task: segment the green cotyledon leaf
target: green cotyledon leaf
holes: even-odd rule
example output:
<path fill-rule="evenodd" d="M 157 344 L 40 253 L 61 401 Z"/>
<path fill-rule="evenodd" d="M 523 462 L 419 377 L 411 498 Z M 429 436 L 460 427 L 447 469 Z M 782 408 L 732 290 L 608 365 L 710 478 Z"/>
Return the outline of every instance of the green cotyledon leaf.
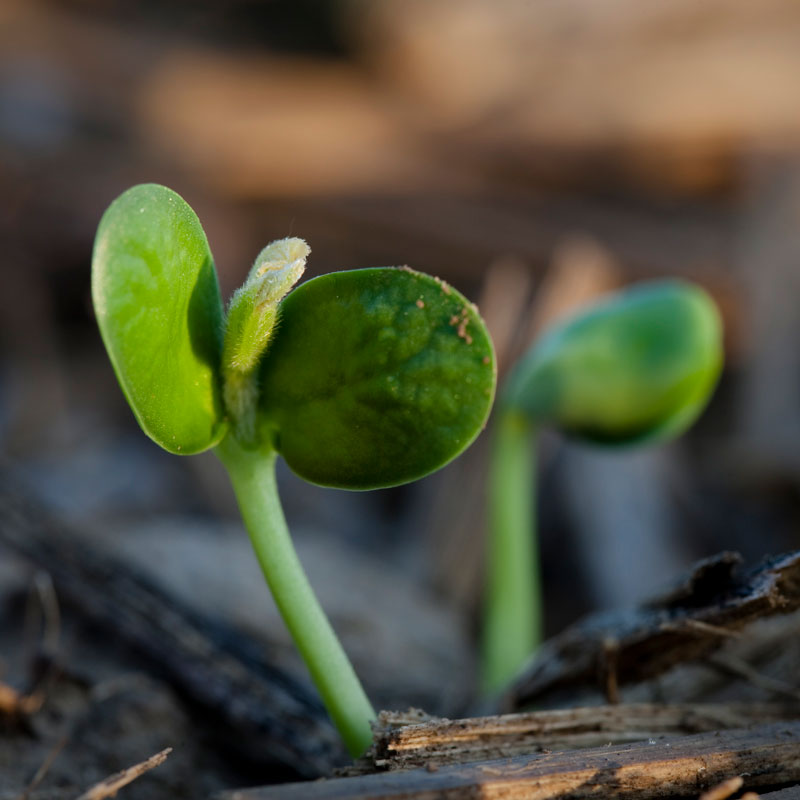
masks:
<path fill-rule="evenodd" d="M 283 300 L 278 331 L 262 365 L 259 422 L 262 437 L 269 437 L 295 473 L 314 483 L 341 488 L 365 489 L 389 486 L 415 480 L 443 466 L 473 442 L 485 423 L 495 394 L 496 368 L 492 343 L 474 305 L 442 281 L 406 268 L 375 268 L 327 274 L 302 284 Z"/>
<path fill-rule="evenodd" d="M 121 387 L 141 427 L 156 443 L 172 453 L 191 454 L 210 448 L 221 439 L 226 430 L 218 373 L 222 341 L 223 311 L 213 259 L 203 230 L 194 212 L 180 196 L 163 186 L 147 183 L 127 190 L 111 204 L 101 219 L 95 241 L 92 266 L 92 297 L 100 331 Z"/>
<path fill-rule="evenodd" d="M 717 382 L 723 363 L 722 327 L 719 313 L 711 297 L 700 287 L 674 279 L 643 284 L 615 294 L 546 333 L 512 371 L 502 394 L 503 403 L 522 412 L 535 423 L 551 423 L 580 438 L 611 444 L 667 440 L 684 431 L 704 409 Z"/>

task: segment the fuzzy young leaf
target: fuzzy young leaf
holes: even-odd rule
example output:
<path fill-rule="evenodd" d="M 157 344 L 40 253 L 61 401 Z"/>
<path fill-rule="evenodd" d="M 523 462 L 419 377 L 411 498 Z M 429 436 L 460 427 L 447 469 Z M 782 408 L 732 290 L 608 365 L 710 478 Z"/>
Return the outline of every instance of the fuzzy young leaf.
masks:
<path fill-rule="evenodd" d="M 524 412 L 535 423 L 552 423 L 567 432 L 594 441 L 612 444 L 668 439 L 681 433 L 694 421 L 706 405 L 721 371 L 723 356 L 720 314 L 710 297 L 699 287 L 679 281 L 662 281 L 627 290 L 551 330 L 537 342 L 512 373 L 503 394 L 504 405 Z"/>
<path fill-rule="evenodd" d="M 496 375 L 493 347 L 475 307 L 459 293 L 437 279 L 403 268 L 375 268 L 328 274 L 307 282 L 290 293 L 282 304 L 280 326 L 261 368 L 260 435 L 269 438 L 297 474 L 313 483 L 343 488 L 364 489 L 395 485 L 414 480 L 438 469 L 466 448 L 483 427 L 493 400 Z"/>
<path fill-rule="evenodd" d="M 269 345 L 278 319 L 279 303 L 303 273 L 310 249 L 304 240 L 297 238 L 286 238 L 272 243 L 263 249 L 257 258 L 243 286 L 236 291 L 229 305 L 222 355 L 223 398 L 236 434 L 243 441 L 255 446 L 258 387 L 257 376 L 260 362 Z"/>
<path fill-rule="evenodd" d="M 255 262 L 244 285 L 236 291 L 229 306 L 222 360 L 223 370 L 247 373 L 256 367 L 270 340 L 277 317 L 277 305 L 302 275 L 310 249 L 303 239 L 289 238 L 273 242 L 262 250 Z"/>
<path fill-rule="evenodd" d="M 196 453 L 214 446 L 226 432 L 218 373 L 222 341 L 223 311 L 215 270 L 205 234 L 194 212 L 179 195 L 162 186 L 147 184 L 133 187 L 117 198 L 103 215 L 95 241 L 92 270 L 92 294 L 99 327 L 111 361 L 126 398 L 145 433 L 169 452 L 184 454 Z"/>

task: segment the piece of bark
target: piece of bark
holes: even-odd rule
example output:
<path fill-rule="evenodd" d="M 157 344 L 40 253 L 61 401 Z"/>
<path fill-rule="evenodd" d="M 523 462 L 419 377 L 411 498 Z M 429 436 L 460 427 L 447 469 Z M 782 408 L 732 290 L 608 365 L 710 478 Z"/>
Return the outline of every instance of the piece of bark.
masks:
<path fill-rule="evenodd" d="M 78 611 L 82 618 L 133 648 L 145 660 L 151 670 L 170 683 L 177 692 L 211 720 L 213 730 L 237 752 L 237 757 L 272 766 L 288 777 L 313 777 L 328 773 L 341 756 L 341 747 L 319 700 L 304 685 L 270 663 L 264 653 L 230 631 L 192 614 L 125 564 L 109 557 L 64 525 L 47 516 L 6 469 L 0 468 L 0 544 L 13 550 L 50 575 L 61 602 Z"/>
<path fill-rule="evenodd" d="M 790 612 L 800 607 L 800 551 L 769 558 L 755 568 L 737 571 L 741 558 L 735 553 L 724 553 L 700 562 L 674 591 L 663 598 L 627 611 L 591 615 L 544 644 L 532 664 L 515 683 L 503 700 L 504 709 L 511 711 L 544 699 L 547 695 L 566 688 L 572 690 L 601 685 L 609 679 L 609 653 L 613 653 L 613 679 L 619 685 L 630 684 L 662 674 L 676 665 L 706 656 L 751 622 L 774 614 Z"/>
<path fill-rule="evenodd" d="M 644 703 L 587 707 L 452 720 L 435 718 L 421 721 L 413 715 L 381 712 L 375 731 L 373 748 L 346 775 L 370 772 L 456 764 L 542 752 L 584 748 L 646 740 L 667 735 L 702 733 L 800 717 L 800 704 L 766 704 L 752 703 L 667 705 Z"/>
<path fill-rule="evenodd" d="M 417 769 L 233 792 L 223 795 L 222 800 L 289 800 L 303 798 L 308 800 L 388 798 L 444 799 L 469 797 L 540 800 L 559 797 L 574 800 L 601 796 L 642 800 L 659 797 L 696 797 L 700 792 L 736 775 L 745 776 L 745 788 L 773 787 L 800 782 L 800 721 L 764 724 L 755 727 L 572 751 L 527 755 L 462 765 Z"/>

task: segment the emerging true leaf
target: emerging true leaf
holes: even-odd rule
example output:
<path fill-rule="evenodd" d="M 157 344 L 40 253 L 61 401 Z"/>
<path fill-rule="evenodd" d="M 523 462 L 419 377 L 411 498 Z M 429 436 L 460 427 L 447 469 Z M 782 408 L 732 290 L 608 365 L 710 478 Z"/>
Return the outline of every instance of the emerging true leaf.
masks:
<path fill-rule="evenodd" d="M 304 240 L 297 238 L 288 238 L 273 242 L 262 250 L 255 262 L 244 285 L 236 291 L 229 305 L 222 364 L 223 369 L 245 373 L 254 368 L 266 349 L 276 321 L 278 304 L 302 275 L 310 249 Z"/>
<path fill-rule="evenodd" d="M 600 442 L 617 443 L 670 438 L 684 431 L 704 408 L 718 378 L 723 358 L 720 316 L 711 298 L 701 288 L 681 281 L 663 281 L 627 290 L 549 331 L 532 348 L 510 376 L 502 400 L 507 407 L 519 409 L 535 423 L 552 423 L 569 433 Z"/>
<path fill-rule="evenodd" d="M 496 375 L 493 347 L 476 309 L 461 294 L 439 280 L 404 268 L 380 268 L 331 273 L 307 282 L 289 294 L 282 304 L 280 325 L 261 369 L 260 435 L 271 440 L 297 474 L 314 483 L 342 488 L 363 489 L 395 485 L 423 477 L 455 457 L 473 441 L 484 424 L 493 400 Z"/>
<path fill-rule="evenodd" d="M 215 445 L 225 432 L 221 394 L 217 372 L 220 359 L 223 312 L 215 270 L 205 235 L 194 212 L 179 195 L 164 187 L 148 183 L 131 188 L 114 201 L 101 220 L 95 241 L 92 270 L 92 294 L 100 331 L 124 394 L 146 434 L 169 452 L 184 454 L 196 453 Z"/>
<path fill-rule="evenodd" d="M 304 272 L 306 260 L 310 250 L 306 242 L 298 238 L 286 238 L 272 243 L 263 249 L 257 258 L 243 286 L 236 291 L 229 305 L 223 344 L 221 371 L 223 383 L 223 399 L 236 433 L 243 443 L 255 445 L 258 387 L 257 374 L 261 359 L 268 347 L 278 320 L 279 303 Z"/>

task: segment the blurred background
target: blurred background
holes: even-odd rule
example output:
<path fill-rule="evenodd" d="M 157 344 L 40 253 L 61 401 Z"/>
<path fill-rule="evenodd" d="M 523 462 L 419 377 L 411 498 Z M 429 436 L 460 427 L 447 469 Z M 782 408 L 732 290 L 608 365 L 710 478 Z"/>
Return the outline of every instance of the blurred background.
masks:
<path fill-rule="evenodd" d="M 275 662 L 305 680 L 251 556 L 225 476 L 211 455 L 182 459 L 163 453 L 140 432 L 117 386 L 93 320 L 89 288 L 91 248 L 98 219 L 111 200 L 134 183 L 153 181 L 173 187 L 194 207 L 207 231 L 225 298 L 240 284 L 259 249 L 275 238 L 301 235 L 312 247 L 307 277 L 339 269 L 403 264 L 441 276 L 478 303 L 495 339 L 501 374 L 546 324 L 611 288 L 658 277 L 681 276 L 706 286 L 720 305 L 726 324 L 727 369 L 709 410 L 690 433 L 668 448 L 611 452 L 577 446 L 551 434 L 542 443 L 540 509 L 548 631 L 553 634 L 589 610 L 626 607 L 667 583 L 696 559 L 729 548 L 751 560 L 796 547 L 800 464 L 800 6 L 787 0 L 636 3 L 631 0 L 382 0 L 134 2 L 94 0 L 2 0 L 0 14 L 0 440 L 6 473 L 22 481 L 37 503 L 104 553 L 120 557 L 189 608 L 258 642 Z M 471 703 L 481 579 L 486 442 L 483 436 L 463 458 L 417 485 L 355 495 L 312 487 L 281 470 L 286 512 L 307 569 L 378 707 L 418 705 L 438 714 L 461 714 Z M 7 548 L 0 563 L 4 608 L 0 678 L 25 687 L 20 601 L 33 581 L 34 567 Z M 92 662 L 65 627 L 61 639 L 62 662 L 86 670 L 88 684 L 130 669 L 121 654 Z M 203 789 L 243 779 L 222 767 Z M 116 749 L 101 764 L 129 756 Z"/>

